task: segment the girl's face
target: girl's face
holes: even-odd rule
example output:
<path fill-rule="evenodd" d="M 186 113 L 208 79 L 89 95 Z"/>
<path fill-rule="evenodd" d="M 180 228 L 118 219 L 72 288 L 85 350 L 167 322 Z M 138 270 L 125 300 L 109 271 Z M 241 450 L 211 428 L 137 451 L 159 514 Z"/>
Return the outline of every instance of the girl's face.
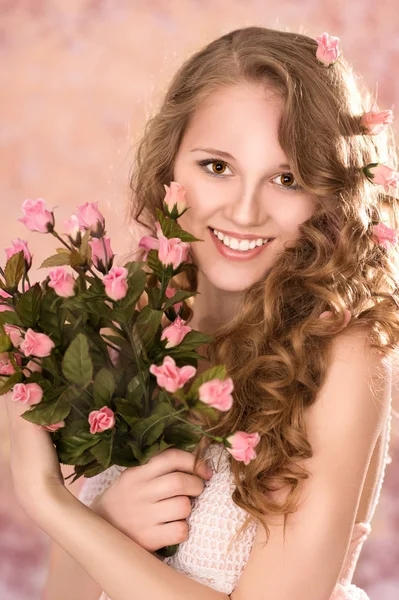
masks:
<path fill-rule="evenodd" d="M 186 199 L 189 209 L 178 221 L 183 228 L 204 241 L 191 243 L 193 258 L 208 283 L 225 292 L 239 292 L 265 277 L 285 245 L 295 241 L 299 236 L 298 226 L 312 215 L 316 205 L 315 198 L 298 186 L 278 139 L 278 126 L 283 105 L 281 99 L 271 93 L 267 94 L 259 88 L 245 84 L 215 91 L 193 116 L 182 140 L 175 162 L 173 180 L 187 188 Z M 232 232 L 231 239 L 235 233 L 245 238 L 275 238 L 253 256 L 244 252 L 232 251 L 216 239 L 211 228 L 221 232 Z"/>

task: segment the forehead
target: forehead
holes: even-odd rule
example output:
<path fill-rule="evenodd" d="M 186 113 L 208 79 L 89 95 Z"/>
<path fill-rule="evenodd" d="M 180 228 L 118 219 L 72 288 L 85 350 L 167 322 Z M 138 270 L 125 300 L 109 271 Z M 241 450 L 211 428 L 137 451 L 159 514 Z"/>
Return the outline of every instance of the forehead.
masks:
<path fill-rule="evenodd" d="M 250 139 L 253 143 L 268 144 L 273 141 L 278 144 L 277 133 L 283 107 L 283 100 L 275 90 L 249 84 L 242 84 L 225 88 L 219 88 L 210 93 L 192 115 L 182 142 L 185 148 L 195 142 L 197 144 L 216 145 L 216 142 L 234 145 L 245 139 Z"/>

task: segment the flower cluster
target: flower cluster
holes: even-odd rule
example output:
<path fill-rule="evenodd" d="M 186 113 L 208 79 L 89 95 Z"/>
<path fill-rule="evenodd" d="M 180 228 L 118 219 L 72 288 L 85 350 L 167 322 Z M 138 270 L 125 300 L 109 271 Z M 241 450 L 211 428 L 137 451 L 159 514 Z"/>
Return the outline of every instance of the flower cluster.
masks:
<path fill-rule="evenodd" d="M 187 210 L 184 187 L 172 181 L 170 187 L 165 185 L 166 195 L 156 225 L 157 237 L 144 236 L 138 245 L 146 250 L 145 262 L 113 265 L 115 256 L 105 229 L 105 220 L 96 203 L 84 203 L 64 224 L 63 237 L 56 231 L 54 213 L 47 208 L 43 198 L 25 200 L 22 206 L 24 217 L 19 219 L 29 230 L 50 234 L 62 243 L 56 254 L 46 259 L 41 266 L 49 269 L 45 282 L 31 286 L 29 280 L 32 258 L 27 241 L 17 238 L 6 251 L 7 261 L 0 283 L 0 394 L 9 394 L 12 400 L 26 405 L 28 410 L 21 417 L 52 433 L 60 461 L 75 466 L 75 478 L 99 473 L 113 464 L 132 465 L 142 463 L 154 454 L 176 443 L 173 423 L 184 429 L 188 449 L 192 449 L 198 441 L 198 432 L 224 444 L 234 458 L 247 464 L 256 457 L 255 448 L 261 437 L 256 433 L 236 432 L 225 438 L 211 436 L 185 419 L 192 409 L 205 412 L 216 419 L 219 411 L 229 411 L 233 402 L 233 381 L 228 378 L 223 365 L 213 367 L 194 380 L 197 369 L 193 362 L 196 348 L 214 339 L 190 328 L 180 315 L 184 300 L 193 294 L 168 286 L 169 280 L 184 268 L 189 259 L 190 242 L 199 241 L 179 226 L 176 220 Z M 148 289 L 146 265 L 157 275 L 160 287 Z M 135 306 L 145 290 L 148 296 L 148 305 L 139 311 Z M 164 327 L 160 319 L 164 313 L 172 323 Z M 112 335 L 103 334 L 103 328 L 111 329 Z"/>

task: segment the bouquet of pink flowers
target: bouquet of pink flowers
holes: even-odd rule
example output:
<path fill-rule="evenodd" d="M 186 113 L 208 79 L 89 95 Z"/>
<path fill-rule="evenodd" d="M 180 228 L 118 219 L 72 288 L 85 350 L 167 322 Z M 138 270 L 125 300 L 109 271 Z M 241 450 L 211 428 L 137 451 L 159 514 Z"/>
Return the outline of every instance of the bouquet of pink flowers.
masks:
<path fill-rule="evenodd" d="M 75 465 L 73 482 L 81 476 L 92 477 L 115 464 L 128 467 L 146 463 L 152 456 L 172 446 L 192 452 L 203 434 L 222 443 L 235 458 L 248 464 L 256 455 L 254 449 L 260 439 L 258 433 L 248 434 L 239 431 L 225 438 L 212 436 L 185 418 L 192 411 L 206 412 L 213 422 L 221 411 L 231 409 L 233 385 L 223 365 L 214 366 L 193 380 L 200 355 L 195 351 L 198 346 L 211 342 L 213 338 L 189 327 L 181 317 L 182 301 L 197 293 L 167 287 L 171 278 L 185 269 L 188 261 L 189 242 L 201 241 L 182 229 L 176 220 L 187 210 L 184 187 L 172 181 L 163 202 L 163 211 L 157 210 L 157 237 L 144 236 L 138 244 L 147 251 L 143 262 L 129 262 L 122 267 L 113 266 L 114 258 L 110 240 L 106 235 L 104 218 L 96 203 L 85 203 L 65 224 L 64 240 L 55 230 L 54 213 L 46 208 L 44 200 L 25 200 L 22 207 L 24 217 L 19 219 L 30 230 L 55 236 L 63 245 L 39 267 L 50 269 L 44 282 L 31 285 L 29 280 L 32 258 L 27 242 L 18 238 L 6 250 L 7 260 L 4 270 L 0 267 L 0 395 L 10 394 L 12 400 L 26 404 L 27 409 L 21 417 L 49 431 L 61 464 Z M 149 303 L 139 310 L 137 304 L 145 291 Z M 148 276 L 155 273 L 157 286 L 148 286 Z M 161 324 L 164 314 L 171 323 L 167 328 Z M 77 273 L 75 278 L 67 268 Z"/>

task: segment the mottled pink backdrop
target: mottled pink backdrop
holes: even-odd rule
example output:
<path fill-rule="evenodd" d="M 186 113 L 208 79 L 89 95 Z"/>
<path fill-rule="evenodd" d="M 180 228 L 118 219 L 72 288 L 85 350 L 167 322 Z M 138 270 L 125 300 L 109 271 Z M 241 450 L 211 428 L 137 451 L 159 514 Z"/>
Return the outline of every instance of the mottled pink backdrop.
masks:
<path fill-rule="evenodd" d="M 399 94 L 399 13 L 396 1 L 354 0 L 281 0 L 277 2 L 269 0 L 187 0 L 153 1 L 105 0 L 0 0 L 0 66 L 1 88 L 0 168 L 1 204 L 0 239 L 4 248 L 18 237 L 29 241 L 36 269 L 55 245 L 50 237 L 28 232 L 18 220 L 23 199 L 43 197 L 51 208 L 55 206 L 58 222 L 68 217 L 78 204 L 98 200 L 107 220 L 107 229 L 117 254 L 129 252 L 132 234 L 125 222 L 128 193 L 128 175 L 132 153 L 146 120 L 155 109 L 171 77 L 182 61 L 204 44 L 230 30 L 249 25 L 259 25 L 302 32 L 314 37 L 325 31 L 340 37 L 344 56 L 353 62 L 364 83 L 374 91 L 378 88 L 379 108 L 395 108 Z M 8 463 L 9 448 L 3 407 L 0 402 L 0 598 L 6 600 L 38 600 L 46 575 L 50 539 L 25 516 L 14 500 Z M 365 589 L 372 600 L 397 600 L 399 595 L 399 466 L 398 419 L 394 417 L 390 455 L 393 461 L 388 465 L 382 495 L 372 523 L 372 532 L 362 551 L 353 582 Z M 397 415 L 399 394 L 395 383 L 394 404 Z M 44 279 L 44 271 L 36 271 L 31 280 Z"/>

